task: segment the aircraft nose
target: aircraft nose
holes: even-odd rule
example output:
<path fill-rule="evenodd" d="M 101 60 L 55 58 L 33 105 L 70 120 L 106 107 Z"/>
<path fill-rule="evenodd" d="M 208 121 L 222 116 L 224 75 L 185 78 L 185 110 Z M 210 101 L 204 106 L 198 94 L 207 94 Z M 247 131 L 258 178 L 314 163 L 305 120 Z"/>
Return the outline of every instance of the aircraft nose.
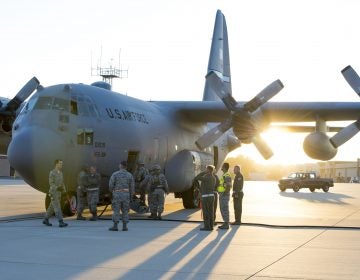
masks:
<path fill-rule="evenodd" d="M 30 185 L 40 190 L 47 191 L 48 185 L 48 177 L 49 171 L 53 168 L 54 160 L 58 158 L 62 158 L 64 154 L 65 148 L 64 142 L 61 139 L 55 132 L 41 127 L 31 127 L 29 128 L 25 128 L 14 135 L 8 148 L 8 157 L 10 164 L 23 178 Z"/>

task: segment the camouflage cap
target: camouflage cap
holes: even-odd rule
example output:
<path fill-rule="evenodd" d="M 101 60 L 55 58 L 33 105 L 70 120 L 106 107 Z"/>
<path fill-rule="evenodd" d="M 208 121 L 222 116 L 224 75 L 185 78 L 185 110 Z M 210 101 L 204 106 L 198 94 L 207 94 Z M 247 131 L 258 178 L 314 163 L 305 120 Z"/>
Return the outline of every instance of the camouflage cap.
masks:
<path fill-rule="evenodd" d="M 151 170 L 161 170 L 161 169 L 160 165 L 156 164 L 152 166 L 154 167 L 151 168 Z"/>

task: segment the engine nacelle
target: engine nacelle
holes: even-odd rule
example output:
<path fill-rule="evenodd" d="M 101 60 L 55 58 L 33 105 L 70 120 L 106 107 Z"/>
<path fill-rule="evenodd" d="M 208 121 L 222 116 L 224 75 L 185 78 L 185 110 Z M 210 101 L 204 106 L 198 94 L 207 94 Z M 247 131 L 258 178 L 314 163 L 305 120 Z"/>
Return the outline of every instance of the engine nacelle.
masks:
<path fill-rule="evenodd" d="M 165 166 L 165 175 L 168 181 L 169 187 L 172 192 L 184 192 L 192 187 L 193 180 L 196 175 L 205 170 L 206 166 L 213 164 L 214 159 L 213 155 L 208 153 L 188 150 L 183 150 L 176 154 L 169 160 L 167 162 Z"/>
<path fill-rule="evenodd" d="M 337 148 L 336 148 L 331 144 L 330 139 L 325 133 L 321 132 L 316 132 L 309 134 L 305 139 L 303 144 L 303 148 L 306 154 L 310 157 L 314 159 L 326 161 L 332 159 L 337 153 Z"/>

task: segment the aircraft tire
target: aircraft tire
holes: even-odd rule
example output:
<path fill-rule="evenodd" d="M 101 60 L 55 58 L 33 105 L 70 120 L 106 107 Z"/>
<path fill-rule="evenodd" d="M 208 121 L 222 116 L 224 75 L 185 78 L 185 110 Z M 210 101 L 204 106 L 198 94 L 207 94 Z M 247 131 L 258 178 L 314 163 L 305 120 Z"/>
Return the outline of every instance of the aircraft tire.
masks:
<path fill-rule="evenodd" d="M 188 190 L 182 193 L 182 195 L 183 205 L 185 209 L 190 209 L 199 208 L 200 206 L 200 198 L 201 196 L 199 186 L 197 182 L 195 182 L 193 186 Z"/>
<path fill-rule="evenodd" d="M 75 193 L 69 193 L 68 196 L 64 195 L 62 195 L 62 210 L 64 215 L 67 216 L 74 216 L 76 213 L 77 201 L 77 197 Z M 68 199 L 69 197 L 69 201 Z"/>

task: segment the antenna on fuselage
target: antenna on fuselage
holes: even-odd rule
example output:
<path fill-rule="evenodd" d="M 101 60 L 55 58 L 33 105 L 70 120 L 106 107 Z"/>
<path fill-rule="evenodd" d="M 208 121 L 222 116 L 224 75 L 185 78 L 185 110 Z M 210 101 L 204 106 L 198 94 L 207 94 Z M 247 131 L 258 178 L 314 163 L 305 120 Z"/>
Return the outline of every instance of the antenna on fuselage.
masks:
<path fill-rule="evenodd" d="M 103 67 L 102 62 L 102 46 L 101 48 L 100 57 L 97 64 L 96 68 L 93 68 L 92 61 L 92 52 L 91 55 L 91 76 L 101 76 L 103 81 L 111 85 L 112 87 L 112 82 L 114 78 L 125 79 L 123 78 L 128 78 L 128 69 L 123 69 L 123 68 L 120 62 L 121 54 L 121 49 L 119 50 L 118 63 L 118 67 L 117 69 L 114 65 L 114 59 L 110 58 L 108 65 L 105 67 Z"/>

